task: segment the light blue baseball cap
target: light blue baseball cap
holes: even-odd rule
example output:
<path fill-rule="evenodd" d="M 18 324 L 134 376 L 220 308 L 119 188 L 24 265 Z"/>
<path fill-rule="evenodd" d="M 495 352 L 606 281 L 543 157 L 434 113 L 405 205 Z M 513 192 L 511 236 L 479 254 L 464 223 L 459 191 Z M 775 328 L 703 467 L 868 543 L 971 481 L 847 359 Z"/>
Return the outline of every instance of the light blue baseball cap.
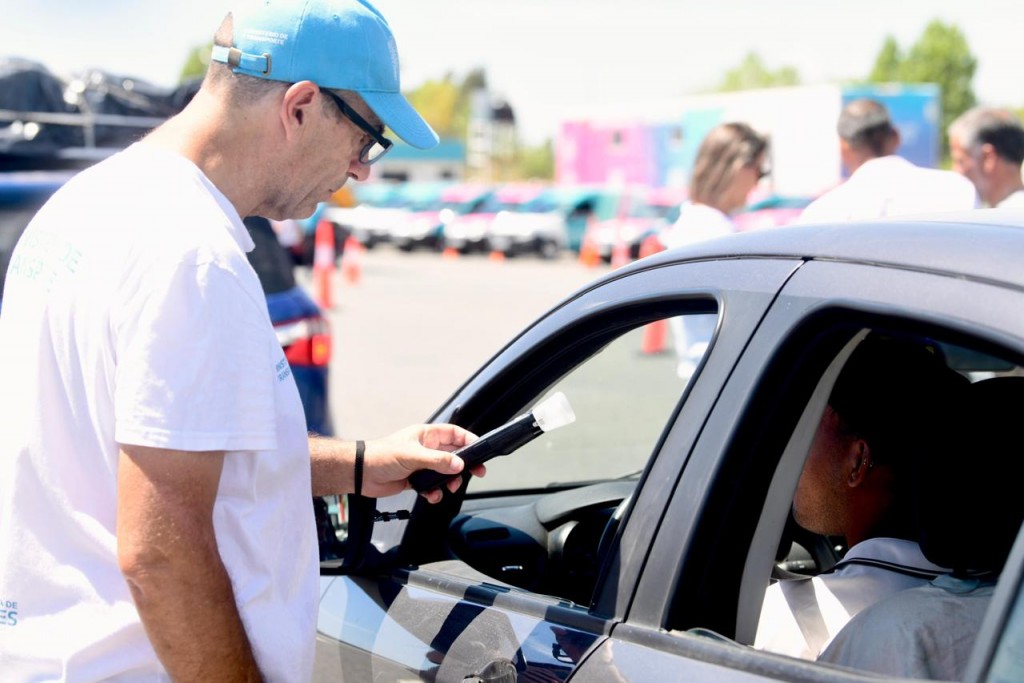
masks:
<path fill-rule="evenodd" d="M 387 22 L 376 8 L 362 0 L 253 0 L 232 12 L 234 47 L 214 46 L 212 59 L 232 66 L 234 72 L 264 79 L 289 82 L 308 80 L 326 88 L 355 91 L 387 126 L 408 144 L 421 149 L 431 148 L 439 142 L 437 135 L 412 107 L 400 92 L 398 52 L 395 41 Z"/>

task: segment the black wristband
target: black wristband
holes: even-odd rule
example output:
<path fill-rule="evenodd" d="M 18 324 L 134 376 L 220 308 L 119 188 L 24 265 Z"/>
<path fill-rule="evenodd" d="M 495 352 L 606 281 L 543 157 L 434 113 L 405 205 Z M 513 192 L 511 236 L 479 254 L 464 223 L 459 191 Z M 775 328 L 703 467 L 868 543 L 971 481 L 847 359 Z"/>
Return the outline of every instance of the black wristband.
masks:
<path fill-rule="evenodd" d="M 356 445 L 354 467 L 354 492 L 356 496 L 362 496 L 362 487 L 365 447 L 365 442 L 358 439 L 355 443 Z"/>

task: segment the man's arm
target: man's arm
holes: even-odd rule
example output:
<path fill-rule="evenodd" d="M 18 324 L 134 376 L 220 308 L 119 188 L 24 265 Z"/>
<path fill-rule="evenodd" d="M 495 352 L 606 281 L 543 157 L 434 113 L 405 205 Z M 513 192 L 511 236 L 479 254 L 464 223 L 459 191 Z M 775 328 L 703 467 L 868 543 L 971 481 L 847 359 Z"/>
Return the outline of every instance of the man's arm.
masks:
<path fill-rule="evenodd" d="M 195 453 L 124 445 L 119 459 L 117 529 L 119 567 L 125 577 L 148 636 L 163 666 L 174 680 L 259 681 L 261 677 L 237 609 L 230 579 L 219 555 L 213 525 L 213 508 L 223 466 L 224 452 Z"/>
<path fill-rule="evenodd" d="M 414 425 L 383 439 L 366 442 L 362 494 L 371 497 L 385 497 L 409 488 L 408 478 L 413 472 L 423 469 L 430 469 L 449 474 L 456 474 L 462 471 L 463 461 L 450 453 L 475 440 L 476 436 L 454 424 Z M 355 443 L 311 435 L 310 444 L 313 496 L 353 493 L 354 487 Z M 423 494 L 431 502 L 439 502 L 443 493 L 439 489 Z M 457 477 L 447 485 L 453 492 L 460 484 L 462 479 Z M 472 470 L 474 475 L 483 476 L 486 469 L 481 465 Z"/>

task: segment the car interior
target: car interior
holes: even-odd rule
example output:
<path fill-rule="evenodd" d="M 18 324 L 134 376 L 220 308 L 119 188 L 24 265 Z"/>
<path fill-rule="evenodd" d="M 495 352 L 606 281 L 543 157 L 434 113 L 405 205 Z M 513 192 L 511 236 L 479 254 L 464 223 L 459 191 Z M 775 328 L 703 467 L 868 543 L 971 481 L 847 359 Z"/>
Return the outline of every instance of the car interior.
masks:
<path fill-rule="evenodd" d="M 466 481 L 460 494 L 432 507 L 439 519 L 450 518 L 445 544 L 403 544 L 397 563 L 441 570 L 505 589 L 546 595 L 595 614 L 602 614 L 602 589 L 636 490 L 650 471 L 649 457 L 664 444 L 666 427 L 676 420 L 705 361 L 698 357 L 692 377 L 678 361 L 688 352 L 671 339 L 659 353 L 643 353 L 652 333 L 649 324 L 599 338 L 563 375 L 522 404 L 506 407 L 487 424 L 492 427 L 561 390 L 568 397 L 584 429 L 572 426 L 540 437 L 515 453 L 490 461 L 488 477 Z M 713 485 L 691 553 L 710 558 L 704 563 L 689 563 L 666 589 L 672 597 L 664 627 L 672 633 L 709 637 L 739 646 L 752 646 L 766 586 L 776 581 L 798 580 L 830 570 L 847 550 L 841 539 L 814 535 L 795 524 L 790 511 L 793 494 L 819 420 L 837 377 L 853 350 L 868 335 L 894 336 L 926 346 L 973 386 L 1000 384 L 997 392 L 1019 415 L 1024 406 L 1024 361 L 985 339 L 913 322 L 839 313 L 821 315 L 793 334 L 764 370 L 757 394 L 742 413 L 743 428 L 729 446 L 719 483 Z M 917 502 L 921 515 L 934 523 L 921 525 L 922 545 L 938 565 L 996 572 L 1005 560 L 1024 515 L 1024 506 L 1012 494 L 1000 496 L 1000 507 L 947 505 L 954 482 L 963 501 L 983 500 L 999 467 L 974 469 L 971 479 L 948 474 L 963 454 L 992 441 L 982 437 L 992 427 L 973 409 L 961 411 L 956 425 L 936 424 L 936 429 L 950 430 L 939 458 L 942 467 L 920 467 L 933 475 L 933 493 Z M 405 531 L 405 539 L 422 533 L 428 523 L 414 515 Z M 693 311 L 708 329 L 714 330 L 715 312 Z M 714 342 L 701 348 L 713 354 Z"/>

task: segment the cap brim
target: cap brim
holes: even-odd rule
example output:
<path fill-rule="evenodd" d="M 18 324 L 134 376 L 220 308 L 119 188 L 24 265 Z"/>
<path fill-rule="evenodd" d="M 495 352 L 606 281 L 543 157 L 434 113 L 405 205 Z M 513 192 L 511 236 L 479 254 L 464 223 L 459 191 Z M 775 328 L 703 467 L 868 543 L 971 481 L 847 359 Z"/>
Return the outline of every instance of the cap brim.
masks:
<path fill-rule="evenodd" d="M 437 135 L 401 94 L 394 93 L 374 92 L 359 92 L 360 96 L 381 121 L 399 137 L 408 144 L 419 149 L 428 149 L 437 145 L 439 140 Z"/>

